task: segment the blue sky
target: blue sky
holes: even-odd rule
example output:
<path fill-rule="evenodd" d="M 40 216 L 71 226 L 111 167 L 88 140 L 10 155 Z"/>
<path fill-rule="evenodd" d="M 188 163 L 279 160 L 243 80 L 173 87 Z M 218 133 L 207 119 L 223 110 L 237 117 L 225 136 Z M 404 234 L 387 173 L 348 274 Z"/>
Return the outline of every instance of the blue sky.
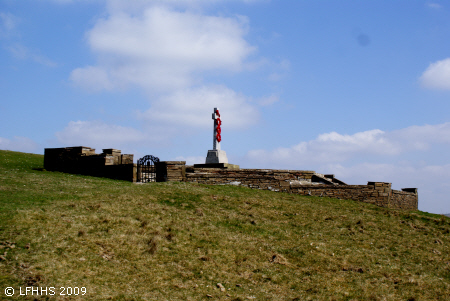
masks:
<path fill-rule="evenodd" d="M 222 123 L 222 147 L 227 153 L 230 162 L 245 168 L 301 169 L 329 173 L 350 184 L 365 184 L 369 181 L 391 182 L 394 189 L 417 187 L 419 191 L 419 209 L 435 213 L 450 213 L 450 165 L 448 151 L 450 139 L 450 5 L 445 1 L 358 1 L 180 0 L 140 0 L 130 1 L 108 0 L 0 0 L 0 148 L 41 154 L 45 148 L 82 145 L 97 148 L 117 148 L 138 158 L 150 153 L 164 160 L 186 160 L 188 164 L 204 162 L 208 149 L 212 148 L 212 108 L 220 107 Z"/>

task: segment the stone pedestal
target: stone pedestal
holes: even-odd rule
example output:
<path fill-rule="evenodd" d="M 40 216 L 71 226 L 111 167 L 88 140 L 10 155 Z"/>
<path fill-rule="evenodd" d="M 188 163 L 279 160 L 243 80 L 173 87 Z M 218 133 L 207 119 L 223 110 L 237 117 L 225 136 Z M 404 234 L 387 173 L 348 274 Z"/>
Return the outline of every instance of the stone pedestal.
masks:
<path fill-rule="evenodd" d="M 217 150 L 208 150 L 208 152 L 205 163 L 207 164 L 222 163 L 228 163 L 228 158 L 227 160 L 226 152 L 223 150 L 218 149 L 220 150 L 215 149 Z"/>

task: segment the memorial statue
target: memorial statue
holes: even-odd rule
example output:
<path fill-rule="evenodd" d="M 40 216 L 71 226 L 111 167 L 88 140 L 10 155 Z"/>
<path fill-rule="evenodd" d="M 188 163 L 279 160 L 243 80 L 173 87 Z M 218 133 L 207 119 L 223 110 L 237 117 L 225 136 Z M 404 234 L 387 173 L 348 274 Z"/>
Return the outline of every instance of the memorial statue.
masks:
<path fill-rule="evenodd" d="M 221 138 L 221 128 L 222 122 L 220 117 L 220 113 L 218 108 L 214 108 L 214 111 L 212 115 L 212 119 L 214 120 L 213 137 L 213 148 L 212 150 L 208 150 L 208 152 L 205 163 L 207 164 L 220 163 L 228 163 L 228 159 L 227 158 L 226 153 L 223 149 L 222 151 L 220 145 L 222 139 Z"/>

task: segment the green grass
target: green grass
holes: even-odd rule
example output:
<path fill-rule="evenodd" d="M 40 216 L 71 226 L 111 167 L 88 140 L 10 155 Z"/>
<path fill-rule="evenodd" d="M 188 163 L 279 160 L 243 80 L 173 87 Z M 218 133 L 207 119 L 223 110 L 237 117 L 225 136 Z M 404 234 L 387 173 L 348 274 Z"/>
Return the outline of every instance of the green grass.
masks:
<path fill-rule="evenodd" d="M 43 156 L 6 151 L 0 151 L 0 274 L 0 300 L 9 300 L 3 292 L 6 287 L 15 287 L 16 293 L 12 300 L 450 300 L 449 218 L 418 211 L 403 212 L 352 201 L 303 196 L 229 186 L 210 186 L 185 183 L 155 183 L 139 185 L 127 182 L 47 171 L 43 170 Z M 39 287 L 55 287 L 58 294 L 60 287 L 86 287 L 87 293 L 83 296 L 18 296 L 19 290 L 32 285 Z M 223 284 L 224 292 L 217 286 Z"/>

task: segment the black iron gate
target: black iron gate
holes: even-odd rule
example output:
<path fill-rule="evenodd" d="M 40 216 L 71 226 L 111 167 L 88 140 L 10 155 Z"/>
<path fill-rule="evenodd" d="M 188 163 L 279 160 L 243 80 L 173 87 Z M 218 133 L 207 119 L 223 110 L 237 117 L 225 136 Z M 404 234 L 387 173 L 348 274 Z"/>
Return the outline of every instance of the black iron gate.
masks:
<path fill-rule="evenodd" d="M 156 182 L 156 168 L 155 163 L 160 162 L 159 158 L 151 155 L 146 155 L 137 161 L 137 181 L 140 182 L 144 183 L 151 182 Z"/>

